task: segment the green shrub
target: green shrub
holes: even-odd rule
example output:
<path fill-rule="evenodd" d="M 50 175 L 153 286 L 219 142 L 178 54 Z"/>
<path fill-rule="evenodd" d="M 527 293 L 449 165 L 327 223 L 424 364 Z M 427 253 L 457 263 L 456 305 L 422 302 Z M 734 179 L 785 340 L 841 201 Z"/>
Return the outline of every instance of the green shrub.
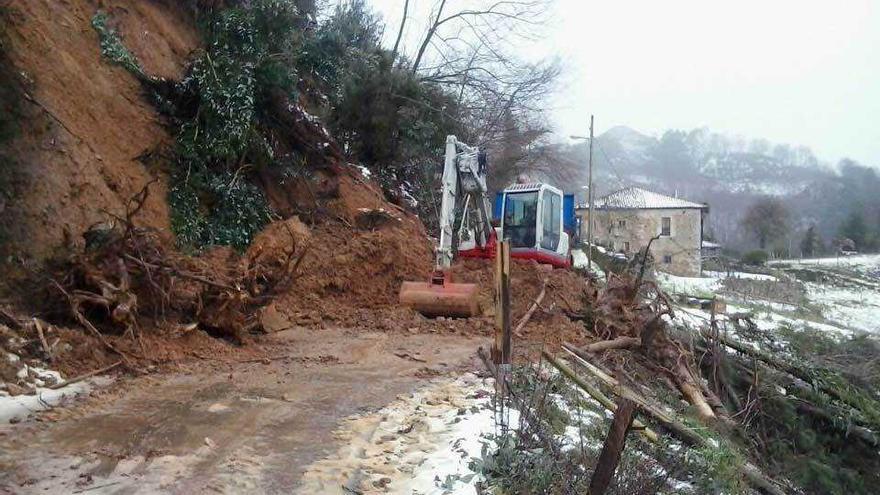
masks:
<path fill-rule="evenodd" d="M 769 259 L 769 255 L 766 251 L 762 250 L 754 250 L 746 253 L 742 258 L 742 262 L 748 265 L 757 266 L 761 266 L 765 264 Z"/>
<path fill-rule="evenodd" d="M 273 122 L 267 115 L 268 95 L 279 89 L 295 101 L 297 78 L 295 67 L 298 13 L 292 0 L 255 0 L 224 9 L 212 10 L 209 19 L 204 23 L 205 49 L 193 61 L 187 74 L 181 81 L 171 82 L 146 75 L 137 59 L 124 45 L 118 33 L 108 26 L 108 16 L 100 10 L 91 21 L 100 38 L 102 56 L 127 69 L 149 88 L 159 111 L 168 116 L 176 135 L 173 183 L 169 190 L 172 228 L 181 247 L 195 249 L 211 245 L 230 245 L 242 250 L 271 218 L 272 212 L 262 191 L 250 182 L 251 175 L 260 167 L 277 165 L 270 135 Z"/>
<path fill-rule="evenodd" d="M 108 26 L 109 17 L 104 11 L 98 11 L 92 18 L 91 22 L 93 29 L 97 32 L 99 37 L 102 56 L 113 63 L 121 66 L 136 76 L 140 79 L 147 77 L 140 63 L 137 59 L 124 45 L 118 32 Z"/>

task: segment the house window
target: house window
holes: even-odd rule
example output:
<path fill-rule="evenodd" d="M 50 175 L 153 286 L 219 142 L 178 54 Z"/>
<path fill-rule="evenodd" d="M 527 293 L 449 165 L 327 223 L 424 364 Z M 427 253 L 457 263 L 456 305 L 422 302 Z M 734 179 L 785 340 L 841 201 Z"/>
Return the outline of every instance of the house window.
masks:
<path fill-rule="evenodd" d="M 629 252 L 630 250 L 630 243 L 625 241 L 624 244 L 624 250 L 625 252 Z"/>
<path fill-rule="evenodd" d="M 663 263 L 666 264 L 671 264 L 672 262 L 672 256 L 670 255 L 664 255 L 663 258 Z"/>
<path fill-rule="evenodd" d="M 660 236 L 671 236 L 671 217 L 661 217 L 661 231 Z"/>

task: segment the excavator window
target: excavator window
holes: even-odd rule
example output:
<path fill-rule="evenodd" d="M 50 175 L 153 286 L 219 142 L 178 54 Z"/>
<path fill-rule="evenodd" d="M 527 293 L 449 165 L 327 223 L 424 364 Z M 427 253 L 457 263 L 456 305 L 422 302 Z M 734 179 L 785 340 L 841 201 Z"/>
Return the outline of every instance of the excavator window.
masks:
<path fill-rule="evenodd" d="M 551 191 L 547 190 L 543 193 L 542 208 L 542 232 L 541 247 L 553 251 L 557 249 L 560 240 L 561 224 L 561 196 Z"/>
<path fill-rule="evenodd" d="M 513 248 L 534 248 L 536 243 L 538 192 L 524 192 L 522 193 L 510 193 L 506 195 L 504 213 L 503 234 L 510 242 Z"/>

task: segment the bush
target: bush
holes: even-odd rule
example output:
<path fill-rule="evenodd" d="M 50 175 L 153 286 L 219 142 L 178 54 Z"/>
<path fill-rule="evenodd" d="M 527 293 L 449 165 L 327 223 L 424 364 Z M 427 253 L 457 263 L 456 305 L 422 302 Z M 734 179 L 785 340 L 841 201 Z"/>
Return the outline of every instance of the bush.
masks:
<path fill-rule="evenodd" d="M 117 31 L 109 27 L 109 17 L 100 11 L 92 18 L 92 26 L 100 36 L 102 55 L 111 62 L 127 69 L 149 89 L 160 112 L 168 116 L 176 136 L 175 160 L 168 200 L 172 211 L 171 223 L 179 245 L 184 248 L 197 249 L 211 245 L 230 245 L 243 250 L 255 234 L 271 220 L 271 211 L 264 195 L 249 179 L 260 167 L 284 165 L 275 156 L 271 135 L 273 125 L 278 125 L 267 113 L 270 95 L 280 90 L 295 102 L 298 77 L 295 70 L 295 54 L 299 39 L 297 27 L 300 17 L 292 0 L 255 0 L 227 8 L 214 10 L 205 24 L 205 48 L 191 64 L 188 74 L 180 81 L 167 81 L 147 75 L 136 58 L 124 45 Z"/>
<path fill-rule="evenodd" d="M 769 259 L 769 255 L 766 251 L 762 250 L 754 250 L 746 253 L 742 258 L 742 262 L 748 265 L 757 266 L 761 266 L 765 264 Z"/>

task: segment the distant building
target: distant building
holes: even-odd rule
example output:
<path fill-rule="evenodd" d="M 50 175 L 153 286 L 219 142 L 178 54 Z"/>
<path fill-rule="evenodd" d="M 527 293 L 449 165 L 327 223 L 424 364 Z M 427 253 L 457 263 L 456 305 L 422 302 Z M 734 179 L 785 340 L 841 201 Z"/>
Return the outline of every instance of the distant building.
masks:
<path fill-rule="evenodd" d="M 701 272 L 701 256 L 703 220 L 708 211 L 708 205 L 660 194 L 636 187 L 628 187 L 594 200 L 593 238 L 595 243 L 617 252 L 631 255 L 644 248 L 653 237 L 659 236 L 651 245 L 651 253 L 658 269 L 678 276 L 699 276 Z M 577 213 L 581 220 L 581 238 L 586 241 L 589 212 L 587 205 L 579 205 Z"/>
<path fill-rule="evenodd" d="M 722 246 L 717 243 L 705 240 L 703 240 L 701 246 L 701 255 L 703 260 L 718 260 L 721 255 L 721 250 Z"/>

